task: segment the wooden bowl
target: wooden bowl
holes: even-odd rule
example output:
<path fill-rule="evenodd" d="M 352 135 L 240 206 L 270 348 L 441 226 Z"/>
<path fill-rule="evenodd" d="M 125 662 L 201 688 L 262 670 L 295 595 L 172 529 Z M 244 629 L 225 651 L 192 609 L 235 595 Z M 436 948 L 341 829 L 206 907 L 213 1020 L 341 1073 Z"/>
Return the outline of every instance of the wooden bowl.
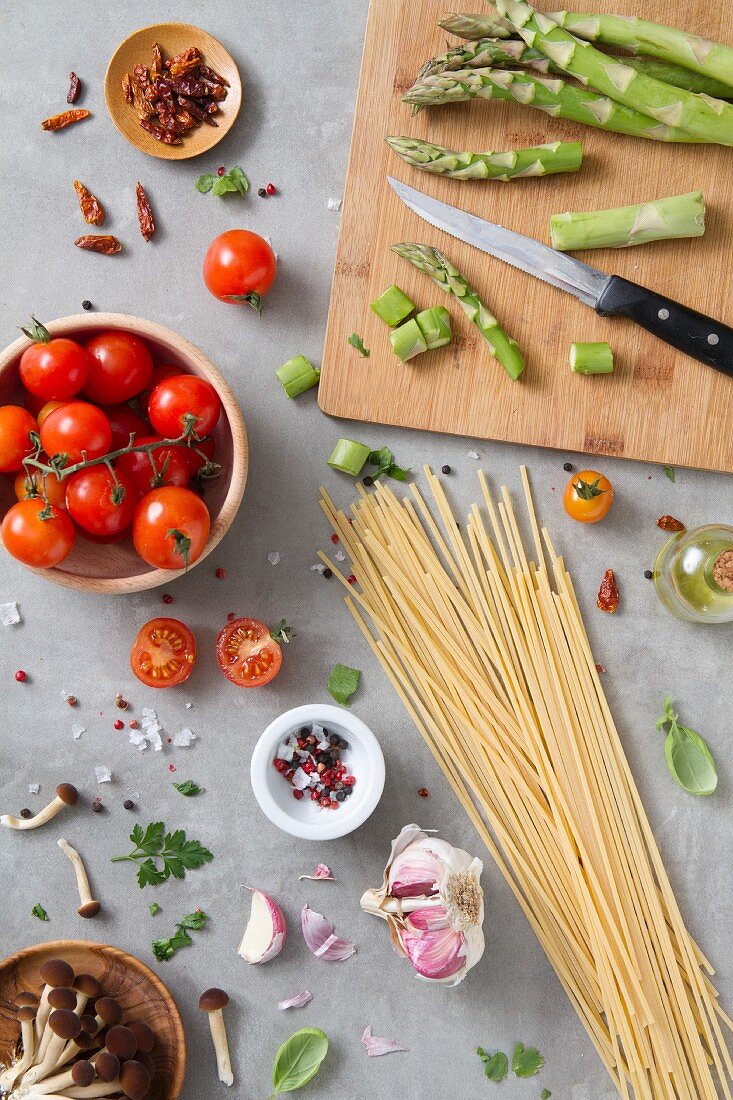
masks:
<path fill-rule="evenodd" d="M 39 995 L 43 983 L 39 974 L 40 965 L 52 958 L 64 958 L 77 973 L 89 973 L 100 981 L 106 994 L 119 1002 L 124 1011 L 123 1021 L 139 1018 L 155 1030 L 156 1044 L 153 1052 L 156 1068 L 150 1094 L 151 1100 L 176 1100 L 180 1095 L 186 1069 L 186 1046 L 184 1029 L 178 1009 L 169 991 L 157 975 L 138 959 L 115 947 L 91 942 L 63 940 L 26 948 L 0 962 L 0 1062 L 7 1064 L 21 1032 L 15 1016 L 15 1003 L 18 992 L 29 991 Z"/>
<path fill-rule="evenodd" d="M 242 101 L 242 85 L 236 63 L 219 41 L 202 29 L 185 23 L 162 23 L 140 29 L 128 37 L 118 46 L 107 67 L 104 86 L 107 109 L 115 126 L 132 145 L 150 155 L 163 159 L 178 160 L 194 157 L 210 150 L 225 136 L 236 120 Z M 230 89 L 216 116 L 217 128 L 204 124 L 190 131 L 183 137 L 180 145 L 165 145 L 141 128 L 135 108 L 127 103 L 121 89 L 121 82 L 126 73 L 132 73 L 136 64 L 150 64 L 153 44 L 158 42 L 167 58 L 196 45 L 203 55 L 204 62 L 230 83 Z"/>
<path fill-rule="evenodd" d="M 223 466 L 223 473 L 206 490 L 205 500 L 211 515 L 211 528 L 208 541 L 200 558 L 188 568 L 193 568 L 216 547 L 231 525 L 243 497 L 248 472 L 248 443 L 245 425 L 235 397 L 219 372 L 200 350 L 179 335 L 157 323 L 123 314 L 87 313 L 54 320 L 46 326 L 52 336 L 67 336 L 85 341 L 102 329 L 123 330 L 142 337 L 150 347 L 155 363 L 172 363 L 181 367 L 182 373 L 192 373 L 207 379 L 216 389 L 222 401 L 222 414 L 213 434 L 216 445 L 216 459 Z M 78 535 L 73 549 L 67 558 L 55 568 L 34 571 L 63 586 L 102 594 L 125 594 L 172 583 L 182 572 L 154 569 L 137 556 L 130 537 L 118 543 L 102 545 L 89 541 Z M 0 404 L 22 403 L 18 369 L 20 357 L 31 342 L 23 336 L 0 353 Z M 2 514 L 15 499 L 11 482 L 2 478 Z"/>

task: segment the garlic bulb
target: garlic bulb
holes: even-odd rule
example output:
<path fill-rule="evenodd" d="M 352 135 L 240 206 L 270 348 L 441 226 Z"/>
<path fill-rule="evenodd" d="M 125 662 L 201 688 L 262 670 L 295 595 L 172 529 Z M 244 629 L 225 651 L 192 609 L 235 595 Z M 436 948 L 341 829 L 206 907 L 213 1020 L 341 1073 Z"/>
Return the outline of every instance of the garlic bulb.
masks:
<path fill-rule="evenodd" d="M 361 899 L 362 910 L 382 917 L 387 921 L 396 950 L 410 961 L 419 976 L 425 980 L 451 985 L 459 984 L 482 956 L 484 949 L 483 921 L 484 910 L 480 876 L 484 865 L 478 858 L 472 858 L 464 851 L 428 834 L 415 824 L 404 827 L 393 843 L 382 886 L 365 892 Z"/>

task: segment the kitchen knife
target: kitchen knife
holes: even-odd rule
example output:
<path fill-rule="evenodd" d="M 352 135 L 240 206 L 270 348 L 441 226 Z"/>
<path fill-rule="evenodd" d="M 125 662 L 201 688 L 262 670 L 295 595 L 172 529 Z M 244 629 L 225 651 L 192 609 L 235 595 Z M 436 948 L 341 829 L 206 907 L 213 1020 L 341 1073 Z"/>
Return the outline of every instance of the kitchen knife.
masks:
<path fill-rule="evenodd" d="M 670 345 L 733 378 L 733 329 L 683 305 L 623 278 L 606 274 L 569 255 L 530 238 L 446 204 L 388 176 L 388 181 L 396 193 L 409 208 L 433 226 L 575 296 L 602 316 L 625 315 Z"/>

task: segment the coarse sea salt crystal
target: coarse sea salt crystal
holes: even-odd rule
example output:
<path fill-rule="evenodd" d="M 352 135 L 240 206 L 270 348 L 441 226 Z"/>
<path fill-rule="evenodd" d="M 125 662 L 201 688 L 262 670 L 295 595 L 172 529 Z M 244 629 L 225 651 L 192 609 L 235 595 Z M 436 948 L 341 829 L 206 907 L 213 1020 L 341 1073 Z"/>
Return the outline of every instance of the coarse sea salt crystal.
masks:
<path fill-rule="evenodd" d="M 324 727 L 317 723 L 313 723 L 311 729 L 312 734 L 315 735 L 318 740 L 322 740 L 324 731 Z"/>
<path fill-rule="evenodd" d="M 318 563 L 310 566 L 310 570 L 317 573 L 321 575 L 325 572 L 325 565 L 322 563 Z"/>
<path fill-rule="evenodd" d="M 478 460 L 480 456 L 478 452 L 474 451 L 469 451 L 467 454 L 470 459 Z"/>
<path fill-rule="evenodd" d="M 78 739 L 86 732 L 86 728 L 80 724 L 76 723 L 71 726 L 71 732 L 74 739 Z"/>
<path fill-rule="evenodd" d="M 147 744 L 147 740 L 145 734 L 139 730 L 131 730 L 129 734 L 129 742 L 133 745 L 139 748 L 140 751 L 146 750 Z"/>
<path fill-rule="evenodd" d="M 333 211 L 340 211 L 342 207 L 342 199 L 337 199 L 332 197 L 328 197 L 326 205 L 327 209 Z"/>
<path fill-rule="evenodd" d="M 152 731 L 146 731 L 145 736 L 147 741 L 156 752 L 161 751 L 163 746 L 162 739 L 157 729 Z"/>
<path fill-rule="evenodd" d="M 150 708 L 144 707 L 141 710 L 141 715 L 143 720 L 148 719 L 156 719 L 157 717 L 156 711 Z"/>
<path fill-rule="evenodd" d="M 299 766 L 295 771 L 295 772 L 291 781 L 293 787 L 298 790 L 303 790 L 310 785 L 310 776 Z"/>
<path fill-rule="evenodd" d="M 335 557 L 337 561 L 342 562 L 346 560 L 346 554 L 340 550 L 335 552 Z"/>
<path fill-rule="evenodd" d="M 185 707 L 186 709 L 190 709 L 194 706 L 193 702 L 189 701 L 185 703 Z"/>
<path fill-rule="evenodd" d="M 107 766 L 95 766 L 94 771 L 97 782 L 101 784 L 111 782 L 112 778 L 112 772 Z"/>
<path fill-rule="evenodd" d="M 6 626 L 15 625 L 21 622 L 21 617 L 19 611 L 17 602 L 8 602 L 0 604 L 0 617 L 2 624 Z"/>
<path fill-rule="evenodd" d="M 40 791 L 40 784 L 36 783 L 30 783 L 28 786 L 28 790 L 30 794 L 38 794 Z"/>
<path fill-rule="evenodd" d="M 267 560 L 271 565 L 276 566 L 281 561 L 280 552 L 274 551 L 267 554 Z"/>
<path fill-rule="evenodd" d="M 189 747 L 197 738 L 195 734 L 189 728 L 183 728 L 173 737 L 172 744 L 177 747 Z"/>
<path fill-rule="evenodd" d="M 295 750 L 292 745 L 281 743 L 278 748 L 277 754 L 277 758 L 290 762 L 295 754 Z"/>

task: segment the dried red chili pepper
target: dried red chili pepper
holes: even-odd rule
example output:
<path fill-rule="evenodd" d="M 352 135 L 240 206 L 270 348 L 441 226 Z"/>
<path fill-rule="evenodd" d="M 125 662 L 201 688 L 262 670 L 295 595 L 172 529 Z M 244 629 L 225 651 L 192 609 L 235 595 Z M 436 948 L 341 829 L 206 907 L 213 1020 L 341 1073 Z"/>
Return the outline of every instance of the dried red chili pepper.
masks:
<path fill-rule="evenodd" d="M 136 186 L 137 211 L 141 234 L 146 242 L 150 241 L 155 231 L 155 224 L 152 209 L 146 194 L 139 180 Z"/>
<path fill-rule="evenodd" d="M 155 43 L 152 48 L 152 64 L 150 68 L 141 63 L 134 67 L 133 75 L 123 79 L 122 88 L 126 102 L 132 102 L 143 128 L 159 141 L 171 145 L 181 143 L 176 140 L 201 123 L 216 127 L 218 123 L 210 116 L 219 112 L 219 104 L 227 97 L 229 82 L 203 63 L 200 49 L 192 46 L 166 61 L 159 46 Z"/>
<path fill-rule="evenodd" d="M 169 132 L 148 119 L 140 118 L 139 121 L 140 126 L 158 140 L 165 144 L 173 145 L 177 145 L 181 144 L 181 139 L 175 134 Z"/>
<path fill-rule="evenodd" d="M 662 515 L 656 522 L 658 527 L 664 531 L 677 532 L 685 530 L 685 526 L 681 521 L 670 515 Z"/>
<path fill-rule="evenodd" d="M 89 191 L 79 180 L 74 180 L 74 185 L 79 201 L 80 208 L 85 221 L 89 224 L 97 225 L 101 225 L 104 219 L 105 214 L 104 209 L 101 203 L 94 194 Z"/>
<path fill-rule="evenodd" d="M 41 124 L 42 129 L 48 131 L 54 131 L 62 129 L 72 124 L 87 118 L 90 116 L 90 111 L 83 109 L 72 109 L 46 119 Z"/>
<path fill-rule="evenodd" d="M 78 77 L 74 71 L 71 71 L 69 76 L 70 84 L 67 96 L 67 103 L 72 104 L 76 102 L 79 96 L 81 89 L 81 83 Z"/>
<path fill-rule="evenodd" d="M 121 251 L 122 247 L 121 242 L 115 237 L 111 235 L 96 235 L 88 234 L 80 237 L 74 242 L 76 246 L 82 249 L 96 252 L 107 255 L 112 255 Z"/>
<path fill-rule="evenodd" d="M 183 51 L 179 54 L 169 59 L 166 66 L 171 75 L 175 77 L 185 75 L 202 62 L 202 56 L 198 47 L 192 46 Z"/>
<path fill-rule="evenodd" d="M 199 68 L 200 75 L 204 78 L 213 82 L 213 83 L 220 84 L 228 88 L 232 85 L 225 79 L 208 66 L 201 64 Z"/>
<path fill-rule="evenodd" d="M 129 105 L 134 105 L 134 98 L 131 75 L 129 73 L 125 73 L 122 79 L 121 84 L 122 89 L 125 100 Z"/>
<path fill-rule="evenodd" d="M 600 610 L 609 613 L 615 612 L 618 607 L 620 597 L 613 570 L 608 568 L 605 573 L 599 589 L 597 600 L 597 605 Z"/>
<path fill-rule="evenodd" d="M 162 49 L 158 43 L 154 43 L 152 47 L 152 56 L 151 73 L 155 77 L 163 70 L 163 60 Z"/>

